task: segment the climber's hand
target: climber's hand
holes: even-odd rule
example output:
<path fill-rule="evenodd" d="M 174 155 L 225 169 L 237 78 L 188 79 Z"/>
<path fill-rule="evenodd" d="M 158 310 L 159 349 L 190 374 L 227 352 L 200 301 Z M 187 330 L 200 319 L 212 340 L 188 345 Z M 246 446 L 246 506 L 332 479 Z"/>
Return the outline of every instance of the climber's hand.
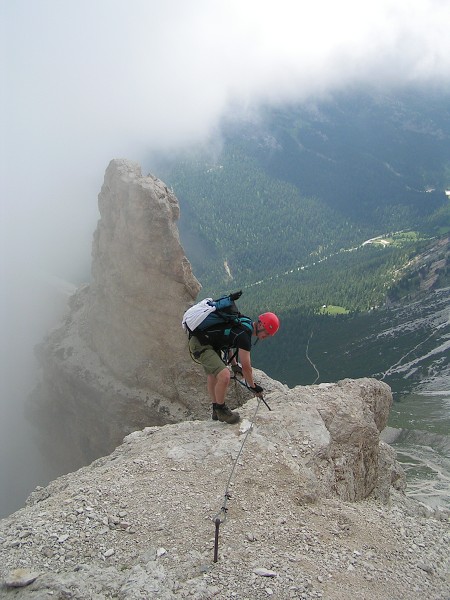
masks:
<path fill-rule="evenodd" d="M 261 397 L 262 397 L 263 391 L 264 391 L 262 387 L 260 385 L 256 384 L 252 387 L 250 387 L 250 389 L 256 396 Z"/>

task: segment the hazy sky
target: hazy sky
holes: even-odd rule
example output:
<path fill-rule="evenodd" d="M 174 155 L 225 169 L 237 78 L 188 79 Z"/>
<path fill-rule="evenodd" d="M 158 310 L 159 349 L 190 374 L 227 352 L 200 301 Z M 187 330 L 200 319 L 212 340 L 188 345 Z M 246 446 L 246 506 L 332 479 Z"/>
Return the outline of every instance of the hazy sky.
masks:
<path fill-rule="evenodd" d="M 362 82 L 384 86 L 415 81 L 430 82 L 450 79 L 450 2 L 446 0 L 381 0 L 373 1 L 319 0 L 308 2 L 296 0 L 1 0 L 1 96 L 2 178 L 1 189 L 2 221 L 7 224 L 8 247 L 14 243 L 25 252 L 25 263 L 31 258 L 45 268 L 63 275 L 66 264 L 89 255 L 90 238 L 97 218 L 96 198 L 106 166 L 112 157 L 126 157 L 141 162 L 151 150 L 169 149 L 206 137 L 231 104 L 254 105 L 262 101 L 300 100 Z"/>
<path fill-rule="evenodd" d="M 30 357 L 32 344 L 41 339 L 54 313 L 53 301 L 32 277 L 38 271 L 70 278 L 88 271 L 91 241 L 98 217 L 97 197 L 109 159 L 122 156 L 145 164 L 150 152 L 164 152 L 208 138 L 220 119 L 233 106 L 253 108 L 262 102 L 282 102 L 309 99 L 357 84 L 370 84 L 383 88 L 411 83 L 450 84 L 450 0 L 275 0 L 0 0 L 0 317 L 2 383 L 8 380 L 0 404 L 4 432 L 0 431 L 1 444 L 15 443 L 24 452 L 22 438 L 14 426 L 22 417 L 16 411 L 30 384 L 30 366 L 23 357 Z M 7 457 L 20 451 L 7 447 L 0 454 Z M 30 465 L 29 451 L 25 451 L 25 464 Z M 0 480 L 0 487 L 15 492 Z"/>

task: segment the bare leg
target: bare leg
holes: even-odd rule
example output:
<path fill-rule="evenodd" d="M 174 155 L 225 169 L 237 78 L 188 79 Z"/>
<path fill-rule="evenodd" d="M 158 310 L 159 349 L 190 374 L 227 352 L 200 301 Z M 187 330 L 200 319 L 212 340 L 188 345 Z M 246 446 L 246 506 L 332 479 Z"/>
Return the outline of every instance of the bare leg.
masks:
<path fill-rule="evenodd" d="M 228 386 L 230 382 L 230 372 L 228 368 L 223 368 L 216 376 L 212 375 L 207 375 L 207 382 L 208 392 L 213 403 L 213 408 L 212 419 L 217 420 L 231 424 L 238 422 L 240 418 L 239 413 L 231 411 L 225 404 L 225 398 Z"/>
<path fill-rule="evenodd" d="M 212 403 L 216 403 L 215 394 L 216 376 L 212 375 L 207 375 L 207 389 Z"/>
<path fill-rule="evenodd" d="M 212 375 L 207 375 L 207 384 L 208 392 L 212 402 L 218 404 L 224 404 L 225 400 L 226 393 L 230 380 L 230 374 L 229 369 L 225 367 L 222 371 L 219 372 L 216 376 Z"/>

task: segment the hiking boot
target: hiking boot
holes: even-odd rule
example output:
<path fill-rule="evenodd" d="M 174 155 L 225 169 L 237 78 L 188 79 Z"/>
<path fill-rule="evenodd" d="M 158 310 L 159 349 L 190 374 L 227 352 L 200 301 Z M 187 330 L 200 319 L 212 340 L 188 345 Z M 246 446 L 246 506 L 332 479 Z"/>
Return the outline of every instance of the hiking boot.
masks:
<path fill-rule="evenodd" d="M 213 408 L 212 417 L 213 420 L 217 420 L 231 424 L 238 422 L 240 418 L 239 413 L 231 411 L 226 404 L 218 405 L 220 404 L 213 404 Z"/>

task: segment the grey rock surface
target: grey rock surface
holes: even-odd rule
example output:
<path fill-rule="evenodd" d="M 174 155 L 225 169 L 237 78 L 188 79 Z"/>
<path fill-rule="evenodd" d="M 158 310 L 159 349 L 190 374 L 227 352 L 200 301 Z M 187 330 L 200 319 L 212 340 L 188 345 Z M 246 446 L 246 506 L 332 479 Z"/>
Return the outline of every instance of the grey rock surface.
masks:
<path fill-rule="evenodd" d="M 168 395 L 175 395 L 170 374 L 174 367 L 188 362 L 180 322 L 185 306 L 196 298 L 201 286 L 194 276 L 180 243 L 176 223 L 179 217 L 179 202 L 165 184 L 153 176 L 143 177 L 138 165 L 124 160 L 113 160 L 108 167 L 99 197 L 100 219 L 94 237 L 92 256 L 92 282 L 89 289 L 84 337 L 103 362 L 118 379 L 132 386 L 136 385 L 152 389 L 166 384 Z"/>
<path fill-rule="evenodd" d="M 133 433 L 111 454 L 32 493 L 26 507 L 0 522 L 0 598 L 12 597 L 6 582 L 16 568 L 40 574 L 33 582 L 13 592 L 18 598 L 141 599 L 145 598 L 260 599 L 268 597 L 339 600 L 375 598 L 379 600 L 445 600 L 450 594 L 449 563 L 449 514 L 433 512 L 403 496 L 403 475 L 388 447 L 378 439 L 392 399 L 387 385 L 370 379 L 290 389 L 259 374 L 264 381 L 271 412 L 254 398 L 241 407 L 242 421 L 234 426 L 210 421 L 194 421 L 150 427 Z M 219 517 L 218 562 L 213 562 L 215 523 Z"/>
<path fill-rule="evenodd" d="M 185 310 L 195 300 L 200 287 L 180 244 L 176 222 L 180 213 L 176 198 L 163 182 L 152 176 L 143 177 L 139 165 L 125 160 L 113 160 L 108 167 L 99 197 L 100 218 L 94 237 L 92 253 L 92 282 L 81 287 L 71 299 L 65 321 L 38 347 L 37 354 L 42 366 L 42 379 L 31 400 L 28 412 L 30 420 L 38 427 L 40 445 L 48 461 L 58 473 L 76 469 L 113 450 L 128 433 L 146 426 L 177 422 L 187 419 L 207 417 L 209 409 L 205 383 L 198 365 L 191 360 L 187 347 L 187 338 L 181 327 L 181 318 Z"/>

